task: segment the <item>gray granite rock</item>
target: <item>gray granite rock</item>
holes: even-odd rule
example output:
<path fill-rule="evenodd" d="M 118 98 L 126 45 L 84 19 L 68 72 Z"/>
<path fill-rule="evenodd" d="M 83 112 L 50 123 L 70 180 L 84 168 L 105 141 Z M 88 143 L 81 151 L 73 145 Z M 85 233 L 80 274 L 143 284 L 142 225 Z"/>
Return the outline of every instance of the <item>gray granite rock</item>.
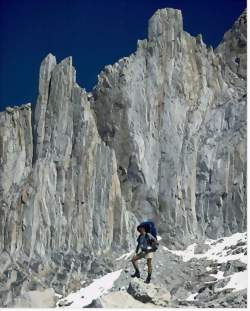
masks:
<path fill-rule="evenodd" d="M 184 31 L 181 12 L 173 9 L 163 9 L 156 12 L 149 22 L 148 39 L 138 42 L 137 52 L 128 57 L 120 60 L 112 66 L 108 65 L 98 77 L 98 83 L 94 91 L 93 107 L 96 113 L 98 129 L 103 140 L 116 151 L 122 194 L 139 220 L 150 218 L 157 222 L 164 241 L 174 248 L 182 246 L 199 237 L 216 238 L 246 229 L 246 81 L 245 77 L 246 49 L 244 43 L 246 30 L 245 13 L 238 19 L 233 27 L 225 36 L 222 43 L 215 51 L 204 43 L 201 36 L 194 38 Z M 232 64 L 231 58 L 239 54 L 240 64 L 237 71 Z M 243 41 L 238 41 L 241 36 Z"/>
<path fill-rule="evenodd" d="M 22 294 L 22 295 L 15 299 L 14 303 L 8 306 L 8 307 L 15 308 L 54 308 L 56 305 L 56 297 L 53 288 L 49 288 L 42 291 L 29 291 Z"/>
<path fill-rule="evenodd" d="M 205 237 L 216 238 L 246 229 L 246 11 L 235 23 L 216 50 L 206 46 L 201 36 L 193 37 L 183 30 L 182 12 L 174 9 L 163 9 L 157 11 L 149 21 L 148 38 L 139 42 L 136 52 L 112 65 L 106 66 L 98 77 L 98 82 L 92 93 L 88 93 L 77 84 L 71 56 L 57 63 L 56 58 L 49 53 L 40 66 L 38 96 L 35 108 L 30 104 L 17 107 L 8 107 L 0 116 L 0 267 L 1 275 L 0 306 L 7 306 L 24 292 L 52 287 L 62 295 L 80 288 L 82 280 L 89 282 L 93 277 L 112 270 L 113 264 L 105 259 L 132 249 L 135 245 L 136 226 L 141 220 L 153 219 L 156 223 L 164 244 L 170 248 L 184 247 L 193 241 L 203 241 Z M 186 266 L 177 257 L 171 255 L 171 264 L 165 269 L 168 273 L 162 281 L 181 298 L 210 278 L 200 263 L 190 262 L 191 273 L 185 271 Z M 196 280 L 192 288 L 186 283 L 190 276 Z M 180 268 L 174 277 L 171 273 L 178 262 Z M 186 284 L 186 289 L 177 289 L 182 284 Z"/>
<path fill-rule="evenodd" d="M 104 306 L 101 300 L 102 299 L 96 298 L 98 299 L 95 299 L 89 304 L 83 307 L 86 308 L 104 308 Z"/>
<path fill-rule="evenodd" d="M 230 308 L 247 308 L 247 290 L 244 290 L 233 292 L 229 290 L 228 292 L 222 291 L 218 293 L 217 297 L 213 297 L 216 299 L 205 301 L 196 301 L 195 304 L 197 307 L 208 308 L 221 308 L 225 307 Z"/>
<path fill-rule="evenodd" d="M 236 272 L 240 272 L 246 270 L 247 268 L 247 264 L 244 263 L 239 260 L 230 260 L 224 264 L 221 268 L 222 271 L 224 271 L 223 277 L 224 275 L 225 277 L 231 275 Z"/>
<path fill-rule="evenodd" d="M 171 300 L 171 296 L 168 290 L 160 287 L 151 283 L 149 284 L 145 284 L 143 280 L 135 278 L 135 279 L 131 280 L 127 291 L 131 295 L 136 299 L 144 303 L 152 303 L 159 306 L 167 306 Z"/>
<path fill-rule="evenodd" d="M 10 271 L 16 271 L 13 265 L 18 257 L 22 265 L 25 260 L 24 270 L 28 276 L 31 271 L 36 274 L 39 283 L 51 285 L 62 294 L 80 288 L 80 280 L 86 277 L 94 256 L 98 256 L 109 251 L 114 244 L 125 250 L 133 246 L 136 226 L 136 217 L 128 211 L 121 193 L 114 150 L 105 145 L 98 133 L 94 114 L 91 109 L 87 93 L 75 83 L 75 71 L 72 65 L 72 59 L 68 58 L 56 65 L 54 56 L 48 55 L 41 65 L 40 74 L 39 94 L 34 115 L 29 104 L 0 114 L 1 140 L 1 201 L 0 252 L 5 251 L 1 256 L 4 262 L 0 269 L 6 269 L 10 263 L 4 258 L 9 255 L 13 261 Z M 20 283 L 16 295 L 25 288 L 25 284 Z M 33 261 L 36 267 L 33 272 Z M 1 300 L 2 305 L 7 303 Z"/>
<path fill-rule="evenodd" d="M 100 301 L 101 302 L 96 304 L 94 301 L 94 307 L 96 307 L 101 308 L 99 307 L 108 308 L 120 308 L 118 309 L 125 308 L 143 308 L 141 309 L 148 308 L 155 308 L 155 305 L 151 303 L 144 303 L 137 300 L 131 296 L 131 295 L 124 291 L 121 291 L 117 292 L 111 292 L 101 297 Z M 160 308 L 160 306 L 157 307 Z"/>
<path fill-rule="evenodd" d="M 210 248 L 211 247 L 207 244 L 203 243 L 198 243 L 200 244 L 197 244 L 194 250 L 194 253 L 197 254 L 203 254 L 207 252 Z"/>

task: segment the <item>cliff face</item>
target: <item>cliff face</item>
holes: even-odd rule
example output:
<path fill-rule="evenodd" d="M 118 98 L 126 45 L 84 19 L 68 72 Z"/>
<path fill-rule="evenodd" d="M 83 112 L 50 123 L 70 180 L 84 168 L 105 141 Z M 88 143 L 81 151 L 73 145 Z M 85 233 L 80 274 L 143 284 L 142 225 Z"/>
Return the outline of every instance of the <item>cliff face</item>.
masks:
<path fill-rule="evenodd" d="M 187 243 L 193 238 L 204 235 L 213 238 L 243 230 L 246 225 L 246 203 L 245 199 L 246 171 L 246 19 L 245 12 L 230 31 L 226 33 L 223 41 L 216 51 L 204 44 L 201 35 L 195 38 L 183 31 L 181 11 L 168 9 L 159 11 L 150 19 L 148 40 L 139 41 L 136 53 L 112 66 L 107 66 L 99 77 L 99 81 L 94 93 L 95 99 L 93 106 L 96 112 L 98 129 L 104 141 L 115 150 L 118 166 L 122 176 L 120 177 L 123 196 L 127 198 L 128 206 L 139 220 L 149 217 L 157 219 L 162 235 L 166 241 L 172 244 Z"/>
<path fill-rule="evenodd" d="M 41 65 L 39 89 L 39 95 L 33 117 L 30 105 L 8 110 L 1 114 L 0 124 L 1 130 L 1 219 L 0 262 L 1 272 L 5 272 L 1 281 L 3 288 L 2 304 L 8 304 L 13 297 L 34 286 L 44 287 L 50 286 L 63 293 L 70 288 L 72 280 L 77 280 L 78 287 L 80 280 L 85 278 L 95 257 L 107 252 L 112 247 L 118 245 L 122 248 L 130 247 L 135 235 L 136 217 L 126 209 L 126 205 L 121 193 L 114 150 L 105 145 L 99 136 L 93 112 L 91 111 L 86 92 L 75 83 L 75 73 L 71 58 L 67 58 L 57 65 L 54 56 L 48 55 Z M 22 285 L 12 292 L 13 283 Z"/>
<path fill-rule="evenodd" d="M 73 280 L 81 281 L 92 268 L 94 257 L 118 248 L 127 249 L 134 244 L 136 223 L 149 217 L 156 222 L 164 242 L 171 248 L 187 245 L 193 240 L 207 237 L 216 238 L 246 229 L 246 11 L 236 22 L 232 29 L 226 33 L 222 42 L 215 51 L 203 43 L 201 36 L 194 38 L 183 30 L 181 11 L 165 8 L 156 12 L 149 22 L 148 40 L 138 41 L 138 47 L 135 53 L 104 69 L 92 94 L 85 91 L 76 84 L 76 73 L 70 57 L 57 64 L 55 57 L 49 54 L 41 64 L 38 99 L 34 110 L 28 105 L 8 109 L 0 114 L 0 185 L 1 197 L 0 214 L 0 266 L 3 276 L 0 281 L 4 289 L 1 293 L 3 306 L 9 302 L 22 291 L 33 286 L 34 278 L 42 286 L 52 286 L 63 292 L 71 286 Z M 13 291 L 13 283 L 18 283 L 17 290 Z M 27 275 L 30 268 L 33 276 Z"/>

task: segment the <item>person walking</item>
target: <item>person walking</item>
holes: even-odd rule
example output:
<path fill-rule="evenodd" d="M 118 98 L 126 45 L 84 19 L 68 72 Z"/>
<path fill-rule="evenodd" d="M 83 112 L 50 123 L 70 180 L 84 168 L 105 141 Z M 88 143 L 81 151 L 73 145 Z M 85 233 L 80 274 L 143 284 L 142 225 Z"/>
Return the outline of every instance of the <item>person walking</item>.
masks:
<path fill-rule="evenodd" d="M 139 225 L 137 228 L 140 234 L 137 239 L 137 243 L 136 252 L 131 261 L 134 267 L 135 271 L 136 272 L 130 276 L 140 278 L 140 273 L 138 265 L 138 260 L 144 258 L 147 260 L 148 274 L 145 283 L 150 283 L 151 279 L 152 271 L 152 262 L 153 254 L 157 247 L 155 246 L 158 244 L 157 240 L 151 233 L 147 233 L 145 228 L 143 225 Z"/>

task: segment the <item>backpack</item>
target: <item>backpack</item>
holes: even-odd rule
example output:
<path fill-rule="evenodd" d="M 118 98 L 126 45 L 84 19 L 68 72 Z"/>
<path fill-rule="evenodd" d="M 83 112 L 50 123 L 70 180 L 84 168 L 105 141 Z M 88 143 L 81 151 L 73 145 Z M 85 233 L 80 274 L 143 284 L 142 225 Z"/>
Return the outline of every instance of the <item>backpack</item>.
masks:
<path fill-rule="evenodd" d="M 157 230 L 155 225 L 154 222 L 150 221 L 144 221 L 146 222 L 142 222 L 138 227 L 137 225 L 137 229 L 138 231 L 139 227 L 144 227 L 146 232 L 147 233 L 149 233 L 155 237 L 157 241 Z M 158 240 L 156 245 L 152 246 L 152 251 L 154 252 L 158 249 L 159 245 L 159 244 Z M 145 236 L 148 237 L 147 235 Z M 150 244 L 152 245 L 151 242 Z"/>
<path fill-rule="evenodd" d="M 146 232 L 146 233 L 150 233 L 151 234 L 157 239 L 157 230 L 155 225 L 154 222 L 150 221 L 144 221 L 146 222 L 142 222 L 137 228 L 137 231 L 139 227 L 144 227 Z"/>

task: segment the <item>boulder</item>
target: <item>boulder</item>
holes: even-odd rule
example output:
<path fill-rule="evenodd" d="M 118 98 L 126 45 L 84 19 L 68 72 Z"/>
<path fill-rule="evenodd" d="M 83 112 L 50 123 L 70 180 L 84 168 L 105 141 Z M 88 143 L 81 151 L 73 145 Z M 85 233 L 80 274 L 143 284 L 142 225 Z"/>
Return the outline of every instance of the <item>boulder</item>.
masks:
<path fill-rule="evenodd" d="M 120 291 L 118 292 L 112 292 L 106 295 L 102 296 L 100 300 L 101 304 L 104 308 L 153 308 L 156 306 L 152 303 L 144 303 L 140 301 L 139 301 L 126 292 L 124 291 Z M 97 306 L 94 307 L 98 307 L 98 304 Z"/>
<path fill-rule="evenodd" d="M 88 305 L 84 306 L 84 308 L 104 308 L 104 306 L 100 298 L 96 298 L 98 299 L 93 299 L 91 303 Z"/>
<path fill-rule="evenodd" d="M 239 260 L 230 260 L 222 266 L 221 270 L 224 271 L 223 277 L 231 275 L 236 272 L 240 272 L 246 270 L 247 266 L 248 265 L 244 263 Z"/>
<path fill-rule="evenodd" d="M 144 303 L 153 303 L 154 305 L 161 306 L 167 306 L 169 303 L 171 298 L 171 294 L 168 290 L 156 285 L 152 284 L 153 283 L 149 284 L 144 283 L 144 281 L 140 279 L 134 279 L 129 283 L 128 292 L 131 295 L 136 299 Z"/>
<path fill-rule="evenodd" d="M 211 248 L 210 245 L 204 243 L 200 243 L 198 244 L 197 244 L 194 250 L 194 254 L 203 254 L 209 250 Z"/>
<path fill-rule="evenodd" d="M 52 308 L 56 306 L 56 304 L 57 298 L 56 298 L 54 290 L 51 288 L 49 288 L 42 291 L 37 290 L 31 291 L 29 291 L 23 294 L 15 299 L 13 304 L 12 304 L 8 307 L 17 308 Z"/>

